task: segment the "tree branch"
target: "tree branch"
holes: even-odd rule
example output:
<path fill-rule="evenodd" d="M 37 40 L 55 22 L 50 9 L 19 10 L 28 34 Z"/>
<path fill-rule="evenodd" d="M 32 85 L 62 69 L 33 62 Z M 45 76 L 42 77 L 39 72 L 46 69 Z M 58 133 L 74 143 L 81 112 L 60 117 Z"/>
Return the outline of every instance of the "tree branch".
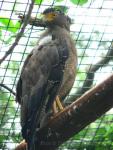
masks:
<path fill-rule="evenodd" d="M 42 27 L 46 27 L 47 25 L 47 23 L 46 23 L 41 19 L 34 17 L 30 17 L 28 24 L 33 25 L 31 26 Z M 23 23 L 24 19 L 26 16 L 21 13 L 19 13 L 18 16 L 19 19 L 20 17 L 20 22 Z"/>
<path fill-rule="evenodd" d="M 46 150 L 44 149 L 50 150 L 54 150 L 63 143 L 71 137 L 75 135 L 92 122 L 94 121 L 102 115 L 111 108 L 113 107 L 113 74 L 105 80 L 100 84 L 90 90 L 83 95 L 77 100 L 70 105 L 61 112 L 59 113 L 48 122 L 44 124 L 46 125 L 40 129 L 37 133 L 38 142 L 38 148 L 41 150 Z"/>
<path fill-rule="evenodd" d="M 3 84 L 0 84 L 0 86 L 6 89 L 15 96 L 16 94 L 12 89 L 7 86 Z"/>
<path fill-rule="evenodd" d="M 76 90 L 77 95 L 74 95 L 70 97 L 68 101 L 71 102 L 72 102 L 83 94 L 88 90 L 90 89 L 93 83 L 95 73 L 99 68 L 104 66 L 112 59 L 113 55 L 113 42 L 112 40 L 111 45 L 106 55 L 107 56 L 105 56 L 99 61 L 95 64 L 90 66 L 89 67 L 86 71 L 87 71 L 86 75 L 87 74 L 84 82 L 82 87 L 80 88 L 78 88 L 77 92 Z"/>
<path fill-rule="evenodd" d="M 0 64 L 6 59 L 9 54 L 11 54 L 18 43 L 24 32 L 25 28 L 27 25 L 29 21 L 31 13 L 32 13 L 32 11 L 34 4 L 34 0 L 31 0 L 31 5 L 30 3 L 29 9 L 27 15 L 26 15 L 21 29 L 19 33 L 18 33 L 14 42 L 9 49 L 5 54 L 0 60 Z"/>
<path fill-rule="evenodd" d="M 16 150 L 26 150 L 27 149 L 27 145 L 24 139 L 15 149 Z"/>

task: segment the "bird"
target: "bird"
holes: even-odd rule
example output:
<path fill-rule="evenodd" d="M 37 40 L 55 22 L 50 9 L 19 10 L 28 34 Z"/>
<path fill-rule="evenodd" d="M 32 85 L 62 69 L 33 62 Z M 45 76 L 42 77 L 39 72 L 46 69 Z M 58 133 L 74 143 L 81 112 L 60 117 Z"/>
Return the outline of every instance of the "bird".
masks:
<path fill-rule="evenodd" d="M 33 143 L 34 135 L 36 131 L 40 126 L 40 122 L 42 118 L 41 112 L 43 111 L 48 112 L 53 105 L 53 112 L 56 113 L 55 106 L 56 104 L 57 109 L 63 109 L 61 102 L 60 104 L 60 99 L 63 101 L 70 91 L 73 85 L 75 78 L 76 74 L 77 58 L 77 54 L 74 42 L 71 37 L 70 32 L 71 18 L 62 11 L 54 8 L 48 8 L 42 13 L 43 17 L 43 20 L 46 26 L 44 33 L 40 37 L 36 45 L 31 52 L 27 57 L 22 68 L 19 80 L 18 79 L 16 90 L 16 101 L 20 104 L 21 108 L 21 117 L 22 135 L 26 142 L 28 146 L 28 150 L 36 150 L 33 147 Z"/>

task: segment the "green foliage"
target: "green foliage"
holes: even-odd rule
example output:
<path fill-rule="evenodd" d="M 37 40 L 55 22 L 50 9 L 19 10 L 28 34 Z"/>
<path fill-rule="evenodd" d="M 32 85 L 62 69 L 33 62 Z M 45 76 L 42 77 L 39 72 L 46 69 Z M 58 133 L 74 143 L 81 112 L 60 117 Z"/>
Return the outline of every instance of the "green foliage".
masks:
<path fill-rule="evenodd" d="M 57 6 L 53 7 L 57 10 L 58 10 L 66 14 L 69 8 L 66 6 Z"/>
<path fill-rule="evenodd" d="M 89 1 L 87 0 L 70 0 L 73 4 L 77 5 L 81 5 L 81 6 Z M 42 5 L 40 4 L 44 1 L 42 0 L 35 0 L 35 4 L 40 5 Z M 55 2 L 62 2 L 64 0 L 55 0 Z"/>
<path fill-rule="evenodd" d="M 0 135 L 0 148 L 1 150 L 4 146 L 5 149 L 3 142 L 4 144 L 4 142 L 6 138 L 6 136 L 4 135 Z"/>
<path fill-rule="evenodd" d="M 2 89 L 0 89 L 0 120 L 4 121 L 2 123 L 1 121 L 0 127 L 4 126 L 5 124 L 11 116 L 13 116 L 15 110 L 14 105 L 14 100 L 13 102 L 14 97 L 13 97 L 7 93 L 7 92 Z M 3 113 L 6 113 L 7 115 L 6 114 L 2 120 L 2 117 Z M 7 112 L 7 109 L 10 108 L 10 112 Z"/>
<path fill-rule="evenodd" d="M 56 0 L 56 2 L 60 2 L 64 0 Z"/>
<path fill-rule="evenodd" d="M 82 150 L 112 150 L 113 148 L 113 142 L 112 144 L 113 138 L 113 124 L 111 123 L 113 119 L 113 116 L 111 115 L 107 115 L 103 117 L 102 117 L 93 123 L 89 126 L 87 127 L 72 138 L 70 139 L 71 143 L 67 142 L 62 145 L 62 148 Z M 99 125 L 101 121 L 101 126 L 99 126 Z"/>
<path fill-rule="evenodd" d="M 20 26 L 20 22 L 12 20 L 8 18 L 6 18 L 2 16 L 1 18 L 0 16 L 0 41 L 1 41 L 6 45 L 11 44 L 12 41 L 15 37 L 17 32 L 20 28 L 21 24 Z M 4 39 L 4 35 L 5 31 L 7 31 L 8 35 L 7 37 L 6 35 Z"/>
<path fill-rule="evenodd" d="M 19 30 L 17 29 L 20 29 L 20 22 L 16 21 L 16 23 L 12 20 L 8 18 L 2 17 L 0 17 L 0 23 L 3 25 L 0 27 L 2 30 L 6 30 L 9 31 L 13 33 L 15 33 Z"/>
<path fill-rule="evenodd" d="M 8 129 L 8 125 L 8 121 L 12 118 L 13 118 L 15 112 L 14 101 L 14 97 L 12 97 L 12 96 L 8 94 L 6 90 L 0 89 L 0 122 L 1 120 L 0 125 L 0 130 L 1 128 L 0 137 L 0 147 L 1 149 L 3 145 L 3 147 L 5 146 L 6 148 L 6 145 L 1 144 L 5 142 L 3 141 L 6 141 L 7 137 L 8 139 L 7 132 L 9 130 L 7 130 L 5 134 L 4 135 L 4 131 L 3 133 L 2 130 L 7 129 Z"/>
<path fill-rule="evenodd" d="M 17 127 L 16 124 L 13 123 L 13 119 L 15 118 L 14 114 L 15 116 L 17 109 L 15 106 L 14 96 L 11 95 L 8 91 L 3 88 L 0 87 L 0 122 L 1 120 L 0 125 L 0 130 L 1 128 L 0 135 L 0 149 L 8 148 L 7 147 L 7 142 L 11 141 L 13 142 L 17 142 L 17 136 L 19 140 L 19 134 L 17 130 L 16 132 Z M 18 62 L 14 61 L 12 61 L 6 65 L 4 65 L 3 69 L 7 68 L 9 72 L 8 73 L 9 76 L 16 75 L 16 74 L 18 70 L 19 66 Z M 9 131 L 12 136 L 8 137 Z M 12 78 L 11 79 L 14 83 L 14 78 Z M 8 83 L 9 85 L 11 84 L 9 83 Z"/>
<path fill-rule="evenodd" d="M 16 74 L 17 71 L 19 67 L 19 63 L 15 61 L 10 61 L 9 66 L 8 64 L 8 69 L 10 69 L 12 74 Z M 6 67 L 7 69 L 7 66 Z"/>
<path fill-rule="evenodd" d="M 79 80 L 80 81 L 84 81 L 86 76 L 85 69 L 80 70 L 82 69 L 78 69 L 77 73 Z"/>
<path fill-rule="evenodd" d="M 44 1 L 42 0 L 35 0 L 35 4 L 40 5 L 42 5 L 40 4 Z"/>
<path fill-rule="evenodd" d="M 70 0 L 73 4 L 77 5 L 81 5 L 81 6 L 88 2 L 88 0 Z"/>

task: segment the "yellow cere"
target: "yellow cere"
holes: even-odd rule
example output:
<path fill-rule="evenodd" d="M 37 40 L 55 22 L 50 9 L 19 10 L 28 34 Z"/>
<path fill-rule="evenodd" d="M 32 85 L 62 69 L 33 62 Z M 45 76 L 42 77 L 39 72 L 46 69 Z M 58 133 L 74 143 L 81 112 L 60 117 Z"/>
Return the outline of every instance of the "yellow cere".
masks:
<path fill-rule="evenodd" d="M 55 20 L 53 19 L 57 16 L 56 15 L 55 13 L 46 13 L 48 14 L 44 15 L 44 19 L 48 21 L 50 21 Z"/>

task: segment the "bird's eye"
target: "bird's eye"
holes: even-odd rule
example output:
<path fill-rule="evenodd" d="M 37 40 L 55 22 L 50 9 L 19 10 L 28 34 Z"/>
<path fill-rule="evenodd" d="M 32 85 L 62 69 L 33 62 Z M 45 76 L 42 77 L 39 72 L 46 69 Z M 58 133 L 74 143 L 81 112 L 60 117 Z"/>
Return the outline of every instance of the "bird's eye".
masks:
<path fill-rule="evenodd" d="M 53 17 L 57 16 L 57 14 L 53 13 L 53 15 L 52 13 Z"/>

